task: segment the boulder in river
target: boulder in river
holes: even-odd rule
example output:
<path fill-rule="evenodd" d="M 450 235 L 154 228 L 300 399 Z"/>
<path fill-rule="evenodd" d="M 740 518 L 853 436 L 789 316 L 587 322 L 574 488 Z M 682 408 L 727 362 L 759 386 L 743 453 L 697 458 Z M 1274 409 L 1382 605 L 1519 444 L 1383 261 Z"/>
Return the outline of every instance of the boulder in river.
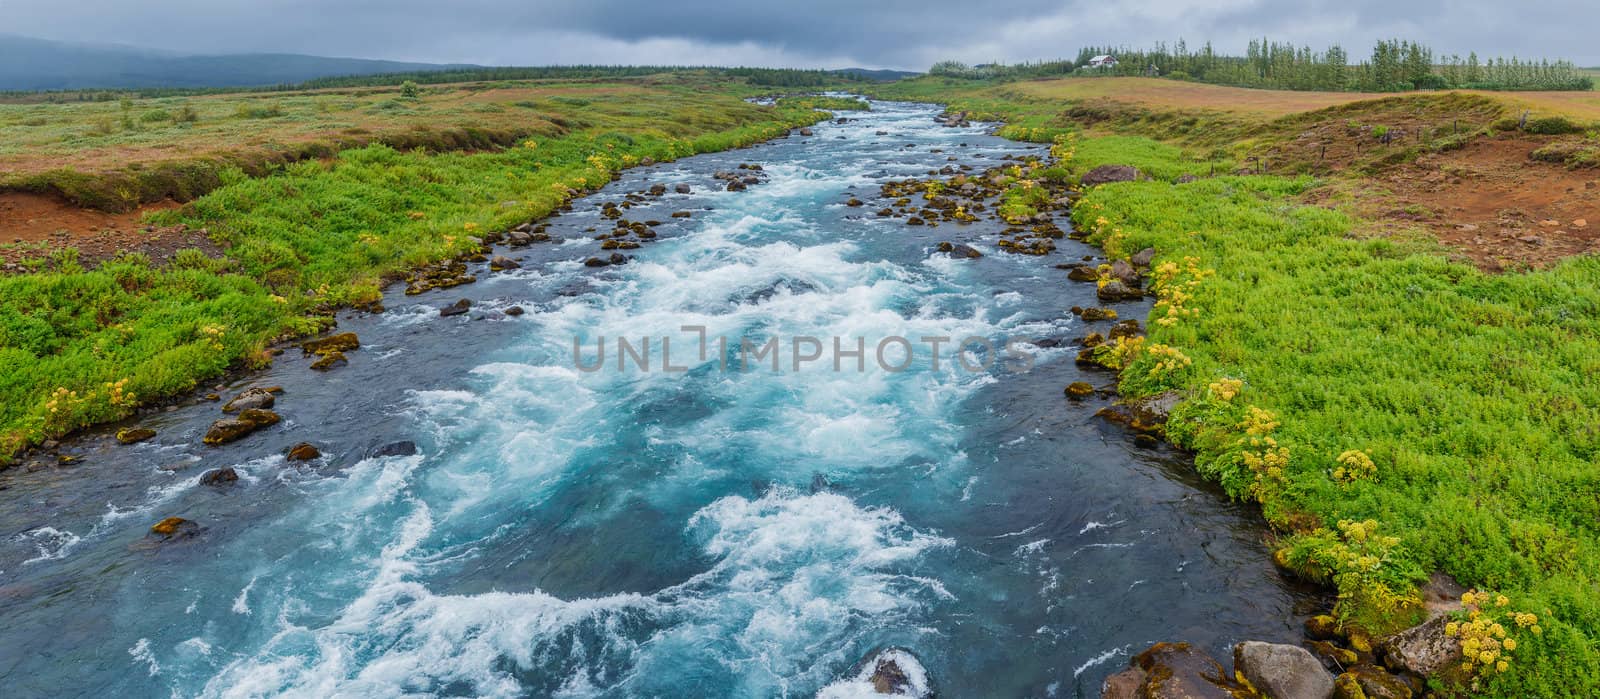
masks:
<path fill-rule="evenodd" d="M 1099 280 L 1100 276 L 1099 272 L 1095 267 L 1085 264 L 1080 264 L 1070 267 L 1068 274 L 1068 279 L 1072 281 L 1083 282 L 1094 282 Z"/>
<path fill-rule="evenodd" d="M 801 128 L 799 131 L 799 135 L 805 137 L 809 137 L 814 135 L 813 129 L 807 128 Z"/>
<path fill-rule="evenodd" d="M 951 257 L 971 259 L 982 257 L 982 253 L 977 249 L 965 244 L 945 242 L 940 242 L 937 247 L 938 252 L 946 254 Z"/>
<path fill-rule="evenodd" d="M 591 268 L 608 266 L 610 262 L 604 259 L 596 257 L 591 257 L 584 260 L 584 265 Z"/>
<path fill-rule="evenodd" d="M 222 406 L 222 411 L 226 413 L 235 413 L 247 409 L 271 409 L 275 403 L 275 393 L 270 389 L 258 387 L 251 387 L 240 393 L 227 403 Z"/>
<path fill-rule="evenodd" d="M 1075 400 L 1080 400 L 1094 394 L 1094 389 L 1092 385 L 1086 382 L 1079 381 L 1069 384 L 1064 391 L 1066 396 Z"/>
<path fill-rule="evenodd" d="M 1330 699 L 1334 690 L 1334 678 L 1310 652 L 1299 646 L 1251 641 L 1247 641 L 1234 646 L 1234 668 L 1253 686 L 1273 699 Z"/>
<path fill-rule="evenodd" d="M 307 461 L 316 459 L 320 457 L 321 453 L 319 449 L 310 443 L 302 442 L 289 448 L 286 454 L 286 459 L 290 461 Z"/>
<path fill-rule="evenodd" d="M 681 194 L 692 194 L 692 188 L 689 184 L 683 183 L 674 185 L 674 192 Z"/>
<path fill-rule="evenodd" d="M 335 351 L 343 352 L 357 349 L 361 346 L 356 333 L 346 332 L 319 339 L 306 342 L 300 345 L 305 355 L 320 355 Z"/>
<path fill-rule="evenodd" d="M 468 299 L 462 298 L 451 304 L 440 309 L 439 314 L 442 317 L 448 317 L 466 314 L 473 303 Z"/>
<path fill-rule="evenodd" d="M 1116 280 L 1121 281 L 1129 287 L 1136 289 L 1141 285 L 1141 277 L 1139 273 L 1129 261 L 1121 260 L 1117 260 L 1112 263 L 1110 273 L 1112 278 Z"/>
<path fill-rule="evenodd" d="M 1080 183 L 1084 186 L 1092 186 L 1110 183 L 1133 181 L 1138 179 L 1141 175 L 1140 171 L 1132 166 L 1118 165 L 1102 165 L 1091 170 L 1080 178 Z"/>
<path fill-rule="evenodd" d="M 209 428 L 203 439 L 203 443 L 209 445 L 218 445 L 235 441 L 263 427 L 275 424 L 280 421 L 280 417 L 272 411 L 252 408 L 244 410 L 236 417 L 217 420 Z"/>
<path fill-rule="evenodd" d="M 505 309 L 504 313 L 506 316 L 515 317 L 524 315 L 525 311 L 521 306 L 514 305 Z"/>
<path fill-rule="evenodd" d="M 1101 302 L 1114 302 L 1124 300 L 1142 298 L 1142 292 L 1131 288 L 1120 279 L 1113 279 L 1097 288 L 1096 295 Z"/>
<path fill-rule="evenodd" d="M 150 527 L 150 536 L 165 540 L 169 539 L 190 537 L 198 533 L 200 528 L 196 522 L 179 517 L 168 517 Z"/>
<path fill-rule="evenodd" d="M 868 696 L 926 698 L 934 695 L 926 670 L 912 653 L 901 648 L 889 648 L 872 656 L 860 664 L 854 673 L 823 688 L 817 695 L 817 699 L 851 699 Z"/>
<path fill-rule="evenodd" d="M 116 440 L 123 444 L 131 444 L 144 441 L 152 438 L 156 435 L 156 431 L 150 428 L 138 427 L 120 429 L 115 435 Z"/>
<path fill-rule="evenodd" d="M 201 485 L 216 486 L 221 486 L 238 480 L 238 473 L 231 467 L 221 467 L 223 468 L 214 469 L 207 471 L 200 476 L 199 482 Z"/>
<path fill-rule="evenodd" d="M 520 263 L 507 257 L 501 255 L 497 255 L 490 259 L 489 265 L 491 270 L 498 271 L 516 269 L 521 267 Z"/>
<path fill-rule="evenodd" d="M 1423 688 L 1422 683 L 1414 678 L 1398 676 L 1370 664 L 1359 664 L 1349 668 L 1335 679 L 1333 696 L 1337 699 L 1410 699 L 1421 695 Z"/>
<path fill-rule="evenodd" d="M 336 367 L 348 364 L 348 360 L 344 353 L 339 351 L 333 351 L 324 354 L 317 360 L 310 365 L 311 370 L 326 371 Z"/>

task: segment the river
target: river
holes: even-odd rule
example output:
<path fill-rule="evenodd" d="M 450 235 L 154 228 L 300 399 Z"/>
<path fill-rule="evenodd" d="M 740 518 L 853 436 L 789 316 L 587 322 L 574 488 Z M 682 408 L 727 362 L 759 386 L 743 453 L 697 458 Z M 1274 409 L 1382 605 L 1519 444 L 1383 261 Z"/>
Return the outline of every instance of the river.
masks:
<path fill-rule="evenodd" d="M 875 215 L 880 183 L 967 164 L 976 171 L 1041 147 L 934 123 L 932 106 L 877 102 L 872 111 L 759 146 L 634 169 L 547 223 L 556 241 L 507 252 L 523 265 L 453 289 L 409 296 L 391 287 L 382 314 L 341 313 L 340 328 L 362 338 L 347 367 L 315 373 L 297 350 L 223 392 L 279 384 L 281 423 L 223 448 L 199 445 L 219 406 L 198 400 L 142 421 L 160 432 L 151 442 L 122 447 L 101 430 L 66 444 L 84 463 L 0 473 L 0 680 L 7 696 L 815 696 L 885 647 L 908 649 L 942 696 L 1098 696 L 1100 682 L 1152 641 L 1189 640 L 1223 658 L 1237 640 L 1300 641 L 1298 614 L 1316 601 L 1271 568 L 1258 515 L 1197 480 L 1186 457 L 1165 447 L 1147 448 L 1092 415 L 1111 399 L 1065 400 L 1062 387 L 1078 379 L 1107 387 L 1113 377 L 1076 368 L 1074 338 L 1089 330 L 1065 309 L 1095 304 L 1093 284 L 1071 284 L 1055 265 L 1098 252 L 1070 239 L 1042 258 L 998 252 L 996 222 L 917 227 Z M 629 220 L 659 219 L 659 235 L 623 266 L 588 268 L 581 261 L 601 253 L 587 228 L 610 229 L 599 207 L 659 183 L 669 190 L 623 211 Z M 780 367 L 737 360 L 739 338 L 780 340 Z M 156 543 L 147 528 L 168 515 L 198 522 L 199 535 Z M 729 193 L 711 175 L 758 163 L 766 181 Z M 881 365 L 874 350 L 886 336 L 910 338 L 908 368 Z M 652 345 L 651 367 L 617 363 L 617 337 Z M 988 338 L 992 351 L 969 343 L 965 367 L 950 344 L 931 352 L 920 337 Z M 793 367 L 794 337 L 818 337 L 825 358 Z M 931 251 L 941 241 L 972 242 L 986 257 L 956 260 Z M 305 440 L 326 454 L 306 464 L 285 462 L 283 449 Z M 367 458 L 373 447 L 412 439 L 419 453 Z M 573 358 L 576 338 L 587 362 L 604 342 L 607 365 L 585 372 Z M 233 465 L 238 482 L 201 486 L 201 472 Z M 475 301 L 469 314 L 441 318 L 437 309 L 461 297 Z M 832 338 L 867 354 L 832 365 Z M 1002 345 L 1022 337 L 1061 341 L 1056 347 Z M 1147 305 L 1122 304 L 1124 317 L 1142 317 Z M 701 332 L 714 350 L 700 360 Z"/>

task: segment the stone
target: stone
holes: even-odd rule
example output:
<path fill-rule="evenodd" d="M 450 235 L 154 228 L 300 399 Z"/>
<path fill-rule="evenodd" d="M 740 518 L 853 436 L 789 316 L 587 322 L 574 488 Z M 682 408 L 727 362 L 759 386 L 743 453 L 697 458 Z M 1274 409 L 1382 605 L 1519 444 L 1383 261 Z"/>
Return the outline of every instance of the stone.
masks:
<path fill-rule="evenodd" d="M 1333 695 L 1334 678 L 1310 652 L 1298 646 L 1249 641 L 1236 644 L 1234 651 L 1235 668 L 1253 686 L 1274 699 L 1327 699 Z"/>
<path fill-rule="evenodd" d="M 1076 400 L 1080 400 L 1094 394 L 1094 389 L 1092 385 L 1086 382 L 1079 381 L 1069 384 L 1064 390 L 1066 397 Z"/>
<path fill-rule="evenodd" d="M 497 255 L 490 259 L 490 269 L 495 271 L 517 269 L 521 267 L 520 263 L 501 255 Z"/>
<path fill-rule="evenodd" d="M 123 444 L 132 444 L 148 440 L 156 436 L 156 431 L 152 429 L 139 427 L 120 429 L 115 436 L 116 440 Z"/>
<path fill-rule="evenodd" d="M 316 361 L 309 365 L 311 369 L 319 371 L 326 371 L 336 367 L 348 364 L 348 359 L 342 352 L 334 351 L 323 355 Z"/>
<path fill-rule="evenodd" d="M 1089 265 L 1077 265 L 1071 267 L 1067 275 L 1069 280 L 1080 282 L 1093 282 L 1098 281 L 1100 275 L 1097 269 Z"/>
<path fill-rule="evenodd" d="M 192 536 L 198 533 L 199 525 L 193 521 L 178 517 L 168 517 L 151 526 L 150 535 L 164 539 L 182 538 Z"/>
<path fill-rule="evenodd" d="M 442 317 L 451 317 L 466 314 L 473 303 L 468 299 L 463 298 L 450 305 L 440 309 L 439 314 Z"/>
<path fill-rule="evenodd" d="M 356 334 L 347 332 L 308 342 L 302 344 L 301 347 L 305 355 L 319 355 L 335 351 L 344 352 L 360 348 L 359 340 Z"/>
<path fill-rule="evenodd" d="M 1243 687 L 1232 681 L 1224 668 L 1215 660 L 1185 643 L 1158 643 L 1134 657 L 1131 663 L 1134 673 L 1117 683 L 1119 692 L 1130 683 L 1134 685 L 1132 696 L 1142 699 L 1231 699 L 1243 693 Z"/>
<path fill-rule="evenodd" d="M 413 441 L 407 440 L 402 440 L 394 442 L 375 448 L 368 453 L 369 458 L 374 458 L 394 456 L 410 456 L 418 453 L 417 445 Z"/>
<path fill-rule="evenodd" d="M 1310 617 L 1304 623 L 1305 632 L 1309 638 L 1321 640 L 1334 640 L 1340 638 L 1339 625 L 1335 617 L 1325 614 Z"/>
<path fill-rule="evenodd" d="M 1360 665 L 1349 669 L 1335 680 L 1334 698 L 1339 699 L 1411 699 L 1419 692 L 1408 681 L 1371 665 Z"/>
<path fill-rule="evenodd" d="M 526 311 L 520 306 L 511 306 L 504 310 L 505 316 L 515 317 L 523 315 Z"/>
<path fill-rule="evenodd" d="M 799 135 L 805 137 L 809 137 L 814 135 L 813 129 L 807 128 L 801 128 L 799 131 Z"/>
<path fill-rule="evenodd" d="M 1142 296 L 1142 292 L 1133 289 L 1119 279 L 1114 279 L 1098 287 L 1096 294 L 1098 299 L 1103 302 L 1114 302 L 1129 299 L 1135 299 Z"/>
<path fill-rule="evenodd" d="M 1116 165 L 1102 165 L 1091 170 L 1080 178 L 1080 183 L 1084 186 L 1093 186 L 1111 183 L 1133 181 L 1139 179 L 1141 175 L 1140 171 L 1132 166 Z"/>
<path fill-rule="evenodd" d="M 1143 332 L 1139 320 L 1130 318 L 1114 324 L 1108 332 L 1108 339 L 1113 340 L 1126 337 L 1130 338 L 1139 336 Z"/>
<path fill-rule="evenodd" d="M 1132 255 L 1129 260 L 1132 265 L 1141 268 L 1147 268 L 1152 264 L 1155 251 L 1153 248 L 1148 247 Z"/>
<path fill-rule="evenodd" d="M 318 448 L 309 443 L 302 442 L 290 447 L 286 454 L 286 460 L 293 461 L 308 461 L 320 458 L 322 454 Z"/>
<path fill-rule="evenodd" d="M 1144 672 L 1137 668 L 1130 667 L 1110 676 L 1103 682 L 1101 690 L 1101 699 L 1137 699 L 1139 690 L 1144 681 Z"/>
<path fill-rule="evenodd" d="M 853 197 L 846 201 L 846 206 L 851 207 L 860 207 L 864 205 L 863 201 Z"/>
<path fill-rule="evenodd" d="M 670 214 L 670 218 L 690 218 L 693 214 L 689 211 L 677 211 Z"/>
<path fill-rule="evenodd" d="M 242 392 L 226 403 L 221 408 L 224 413 L 235 413 L 247 409 L 268 409 L 273 407 L 275 403 L 275 394 L 266 388 L 252 387 Z"/>
<path fill-rule="evenodd" d="M 1114 310 L 1097 307 L 1081 308 L 1078 314 L 1084 321 L 1089 322 L 1105 320 L 1113 320 L 1117 318 L 1117 314 Z"/>
<path fill-rule="evenodd" d="M 883 694 L 902 694 L 910 685 L 910 681 L 905 672 L 892 658 L 878 659 L 873 673 L 869 679 L 876 693 Z"/>
<path fill-rule="evenodd" d="M 942 242 L 937 247 L 938 251 L 954 258 L 963 259 L 968 259 L 979 258 L 984 255 L 977 249 L 965 244 Z"/>
<path fill-rule="evenodd" d="M 1110 273 L 1112 278 L 1122 282 L 1131 288 L 1135 289 L 1139 288 L 1141 281 L 1141 276 L 1129 261 L 1121 260 L 1117 260 L 1112 263 Z"/>
<path fill-rule="evenodd" d="M 608 266 L 610 263 L 606 260 L 596 257 L 589 257 L 584 262 L 585 267 L 601 267 Z"/>
<path fill-rule="evenodd" d="M 1438 616 L 1424 623 L 1381 640 L 1378 647 L 1383 651 L 1384 662 L 1390 669 L 1408 672 L 1421 676 L 1435 675 L 1460 659 L 1461 651 L 1459 638 L 1446 635 L 1445 626 L 1448 620 L 1448 616 Z"/>
<path fill-rule="evenodd" d="M 201 485 L 214 486 L 219 486 L 238 481 L 238 473 L 231 467 L 224 467 L 207 471 L 200 476 L 199 482 Z"/>
<path fill-rule="evenodd" d="M 681 183 L 674 185 L 674 192 L 681 194 L 692 194 L 692 187 L 688 184 Z"/>
<path fill-rule="evenodd" d="M 1352 650 L 1341 647 L 1330 641 L 1324 640 L 1308 640 L 1308 645 L 1314 654 L 1321 656 L 1332 662 L 1334 667 L 1341 668 L 1348 668 L 1360 662 L 1361 658 L 1359 654 Z"/>
<path fill-rule="evenodd" d="M 1426 583 L 1419 590 L 1423 598 L 1424 604 L 1430 619 L 1438 616 L 1462 610 L 1461 596 L 1469 590 L 1456 582 L 1454 578 L 1443 572 L 1434 572 Z"/>
<path fill-rule="evenodd" d="M 263 409 L 245 409 L 236 418 L 226 418 L 213 422 L 203 439 L 203 443 L 209 445 L 217 445 L 235 441 L 263 427 L 275 424 L 281 419 L 276 413 Z"/>

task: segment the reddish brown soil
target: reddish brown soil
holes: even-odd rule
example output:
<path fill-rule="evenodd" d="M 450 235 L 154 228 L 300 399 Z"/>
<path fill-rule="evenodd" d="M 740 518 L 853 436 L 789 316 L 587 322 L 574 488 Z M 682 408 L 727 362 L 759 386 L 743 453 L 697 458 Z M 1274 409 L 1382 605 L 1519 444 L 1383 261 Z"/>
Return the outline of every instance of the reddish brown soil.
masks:
<path fill-rule="evenodd" d="M 1459 150 L 1421 156 L 1416 161 L 1393 167 L 1360 183 L 1360 189 L 1344 193 L 1363 217 L 1377 222 L 1378 231 L 1421 226 L 1477 266 L 1491 272 L 1548 267 L 1568 256 L 1600 253 L 1600 169 L 1571 169 L 1530 159 L 1529 154 L 1548 140 L 1531 137 L 1510 137 L 1478 138 Z"/>
<path fill-rule="evenodd" d="M 142 252 L 159 262 L 169 259 L 176 250 L 187 248 L 199 248 L 214 256 L 219 247 L 202 231 L 176 227 L 151 227 L 140 223 L 143 215 L 152 211 L 174 208 L 179 205 L 169 201 L 150 205 L 136 211 L 114 214 L 76 207 L 54 197 L 28 193 L 0 192 L 0 264 L 5 272 L 21 271 L 20 260 L 46 256 L 56 249 L 77 248 L 83 265 L 93 266 L 124 251 Z"/>

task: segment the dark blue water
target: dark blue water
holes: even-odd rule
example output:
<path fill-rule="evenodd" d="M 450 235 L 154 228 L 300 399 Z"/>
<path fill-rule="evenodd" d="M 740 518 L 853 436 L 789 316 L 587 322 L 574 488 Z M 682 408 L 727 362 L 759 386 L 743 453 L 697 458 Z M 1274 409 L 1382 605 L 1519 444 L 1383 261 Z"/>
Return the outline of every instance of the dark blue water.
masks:
<path fill-rule="evenodd" d="M 1305 600 L 1270 568 L 1255 515 L 1197 483 L 1180 454 L 1143 448 L 1091 416 L 1107 399 L 1068 403 L 1061 390 L 1070 381 L 1112 382 L 1074 367 L 1075 346 L 1022 348 L 1034 367 L 967 371 L 947 343 L 938 360 L 919 342 L 906 372 L 879 368 L 873 350 L 884 337 L 1073 338 L 1086 331 L 1065 309 L 1093 303 L 1093 285 L 1070 284 L 1054 265 L 1096 253 L 1069 240 L 1051 257 L 1012 256 L 993 248 L 1000 229 L 991 222 L 918 228 L 876 217 L 878 184 L 964 163 L 978 170 L 1035 147 L 934 124 L 929 106 L 881 103 L 859 119 L 753 148 L 635 170 L 550 223 L 560 242 L 514 251 L 525 267 L 444 292 L 386 298 L 387 314 L 341 318 L 364 342 L 346 367 L 318 374 L 294 351 L 266 373 L 228 387 L 280 384 L 283 423 L 226 448 L 198 445 L 217 404 L 202 402 L 144 420 L 161 432 L 153 442 L 124 448 L 100 433 L 69 445 L 86 463 L 0 473 L 0 680 L 9 696 L 848 696 L 861 688 L 845 681 L 865 658 L 892 645 L 912 652 L 943 696 L 1097 696 L 1100 681 L 1152 641 L 1189 640 L 1222 654 L 1233 641 L 1299 639 L 1293 606 Z M 587 228 L 610 229 L 596 205 L 663 182 L 696 190 L 647 200 L 624 215 L 664 222 L 625 267 L 585 268 L 580 260 L 601 253 Z M 738 371 L 737 351 L 698 358 L 698 331 L 732 340 L 817 336 L 826 358 L 794 370 L 786 343 L 781 370 Z M 200 536 L 155 545 L 145 538 L 149 525 L 173 514 L 202 524 Z M 742 192 L 721 191 L 711 173 L 760 162 L 768 179 Z M 867 343 L 866 370 L 831 365 L 831 338 Z M 616 365 L 615 338 L 652 344 L 652 369 Z M 967 261 L 929 255 L 939 240 L 969 242 L 990 254 Z M 281 449 L 300 440 L 318 444 L 327 456 L 306 466 L 284 462 Z M 418 442 L 419 455 L 364 458 L 370 448 L 403 438 Z M 225 488 L 198 485 L 200 472 L 230 464 L 243 478 Z M 574 368 L 574 337 L 592 362 L 597 342 L 610 344 L 603 371 Z M 435 309 L 462 296 L 476 300 L 471 315 L 440 319 Z M 663 337 L 683 372 L 660 370 Z M 972 346 L 968 363 L 1007 358 Z M 514 304 L 529 312 L 511 319 L 497 313 Z"/>

